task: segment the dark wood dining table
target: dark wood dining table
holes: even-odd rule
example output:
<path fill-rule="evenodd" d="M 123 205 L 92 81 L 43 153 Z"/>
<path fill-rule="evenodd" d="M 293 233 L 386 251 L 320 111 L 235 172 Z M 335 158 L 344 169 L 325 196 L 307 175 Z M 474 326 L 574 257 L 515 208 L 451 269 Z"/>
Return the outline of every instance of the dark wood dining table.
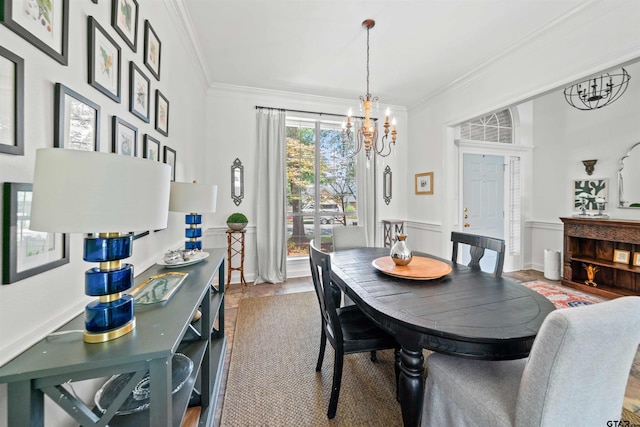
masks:
<path fill-rule="evenodd" d="M 421 418 L 424 389 L 424 359 L 422 350 L 426 349 L 455 356 L 487 360 L 509 360 L 527 357 L 537 333 L 545 317 L 556 308 L 551 302 L 536 292 L 510 279 L 475 270 L 463 265 L 452 264 L 452 271 L 443 277 L 430 280 L 412 280 L 391 276 L 376 269 L 372 264 L 375 259 L 389 255 L 389 248 L 361 248 L 333 252 L 332 258 L 332 279 L 355 304 L 382 328 L 395 336 L 400 346 L 400 374 L 398 388 L 404 426 L 419 426 Z M 451 264 L 451 262 L 434 256 L 414 252 L 414 256 L 432 258 Z"/>

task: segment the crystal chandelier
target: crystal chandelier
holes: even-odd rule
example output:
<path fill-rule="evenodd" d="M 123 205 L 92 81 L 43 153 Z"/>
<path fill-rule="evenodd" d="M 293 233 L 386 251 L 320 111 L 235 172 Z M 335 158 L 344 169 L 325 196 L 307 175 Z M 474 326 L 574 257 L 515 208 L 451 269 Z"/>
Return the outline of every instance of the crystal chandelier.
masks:
<path fill-rule="evenodd" d="M 367 62 L 366 95 L 359 97 L 361 104 L 361 110 L 364 109 L 364 123 L 357 129 L 356 138 L 355 150 L 349 155 L 354 156 L 364 147 L 366 153 L 367 159 L 370 159 L 372 150 L 377 154 L 383 157 L 388 156 L 391 152 L 392 146 L 395 146 L 397 132 L 396 131 L 396 119 L 393 118 L 391 125 L 389 121 L 390 110 L 387 108 L 385 115 L 384 134 L 379 142 L 378 139 L 378 129 L 373 125 L 371 117 L 372 103 L 374 102 L 378 103 L 378 97 L 373 97 L 369 91 L 369 30 L 375 26 L 375 21 L 372 19 L 367 19 L 362 22 L 362 26 L 367 29 Z M 353 137 L 352 132 L 353 123 L 351 123 L 352 113 L 350 108 L 347 118 L 347 123 L 343 124 L 342 133 L 342 141 L 345 146 L 351 142 Z M 389 142 L 389 134 L 391 131 L 391 139 Z"/>
<path fill-rule="evenodd" d="M 589 79 L 565 88 L 564 92 L 565 98 L 569 104 L 578 109 L 583 110 L 591 110 L 601 108 L 612 103 L 616 100 L 621 97 L 628 87 L 630 76 L 624 68 L 621 68 L 621 72 L 615 73 L 606 73 L 600 76 Z"/>

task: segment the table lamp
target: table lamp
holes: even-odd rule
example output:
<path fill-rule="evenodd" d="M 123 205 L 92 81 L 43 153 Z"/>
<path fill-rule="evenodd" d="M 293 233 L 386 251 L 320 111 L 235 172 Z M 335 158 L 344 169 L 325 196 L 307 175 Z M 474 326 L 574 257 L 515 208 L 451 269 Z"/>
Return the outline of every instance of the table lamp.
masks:
<path fill-rule="evenodd" d="M 56 148 L 37 149 L 36 156 L 30 228 L 38 231 L 91 234 L 85 238 L 83 259 L 88 262 L 98 262 L 99 266 L 85 271 L 85 294 L 99 297 L 85 307 L 85 324 L 84 341 L 90 343 L 105 342 L 125 335 L 135 329 L 134 305 L 133 296 L 122 293 L 132 286 L 134 277 L 133 266 L 127 263 L 121 264 L 121 260 L 131 256 L 133 237 L 132 231 L 167 227 L 169 196 L 170 169 L 168 165 L 139 158 L 106 153 Z"/>
<path fill-rule="evenodd" d="M 217 185 L 205 184 L 200 184 L 195 181 L 193 183 L 175 182 L 171 182 L 169 211 L 178 212 L 185 212 L 189 213 L 185 217 L 185 223 L 189 227 L 185 229 L 185 250 L 202 250 L 202 230 L 199 225 L 203 222 L 201 213 L 210 212 L 215 212 L 216 208 Z"/>

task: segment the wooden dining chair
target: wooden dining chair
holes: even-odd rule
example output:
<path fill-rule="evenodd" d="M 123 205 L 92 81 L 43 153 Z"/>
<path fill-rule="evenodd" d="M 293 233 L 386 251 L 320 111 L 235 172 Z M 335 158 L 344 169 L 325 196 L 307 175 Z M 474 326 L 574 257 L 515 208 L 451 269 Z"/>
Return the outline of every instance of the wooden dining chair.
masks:
<path fill-rule="evenodd" d="M 321 339 L 316 371 L 321 372 L 327 339 L 334 349 L 334 367 L 331 394 L 327 415 L 329 419 L 335 418 L 340 390 L 344 355 L 356 353 L 370 352 L 372 361 L 376 361 L 375 350 L 395 349 L 395 362 L 396 389 L 399 372 L 399 346 L 393 337 L 381 329 L 361 311 L 354 305 L 338 308 L 341 291 L 331 280 L 331 260 L 330 255 L 319 250 L 312 239 L 309 246 L 310 250 L 310 264 L 313 281 L 321 312 Z"/>
<path fill-rule="evenodd" d="M 459 244 L 465 244 L 470 246 L 471 262 L 467 265 L 473 269 L 480 270 L 480 260 L 485 254 L 485 250 L 488 249 L 496 252 L 496 260 L 493 274 L 497 277 L 501 277 L 503 268 L 505 251 L 505 242 L 501 239 L 478 235 L 458 232 L 451 232 L 451 241 L 453 242 L 452 261 L 456 265 L 458 258 L 458 254 Z"/>
<path fill-rule="evenodd" d="M 551 426 L 605 426 L 620 418 L 628 377 L 640 340 L 640 297 L 630 296 L 590 305 L 553 311 L 544 320 L 527 359 L 500 361 L 475 360 L 434 353 L 427 358 L 428 369 L 422 417 L 422 426 L 505 426 L 528 427 Z"/>

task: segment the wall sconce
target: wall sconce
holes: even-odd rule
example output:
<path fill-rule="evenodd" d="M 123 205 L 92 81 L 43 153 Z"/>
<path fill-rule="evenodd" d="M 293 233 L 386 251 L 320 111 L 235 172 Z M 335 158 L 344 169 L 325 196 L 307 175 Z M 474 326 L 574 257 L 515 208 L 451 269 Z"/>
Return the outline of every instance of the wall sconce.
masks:
<path fill-rule="evenodd" d="M 584 164 L 585 168 L 585 170 L 589 176 L 593 174 L 594 170 L 594 167 L 597 162 L 597 159 L 593 159 L 595 160 L 583 160 L 582 163 Z"/>

